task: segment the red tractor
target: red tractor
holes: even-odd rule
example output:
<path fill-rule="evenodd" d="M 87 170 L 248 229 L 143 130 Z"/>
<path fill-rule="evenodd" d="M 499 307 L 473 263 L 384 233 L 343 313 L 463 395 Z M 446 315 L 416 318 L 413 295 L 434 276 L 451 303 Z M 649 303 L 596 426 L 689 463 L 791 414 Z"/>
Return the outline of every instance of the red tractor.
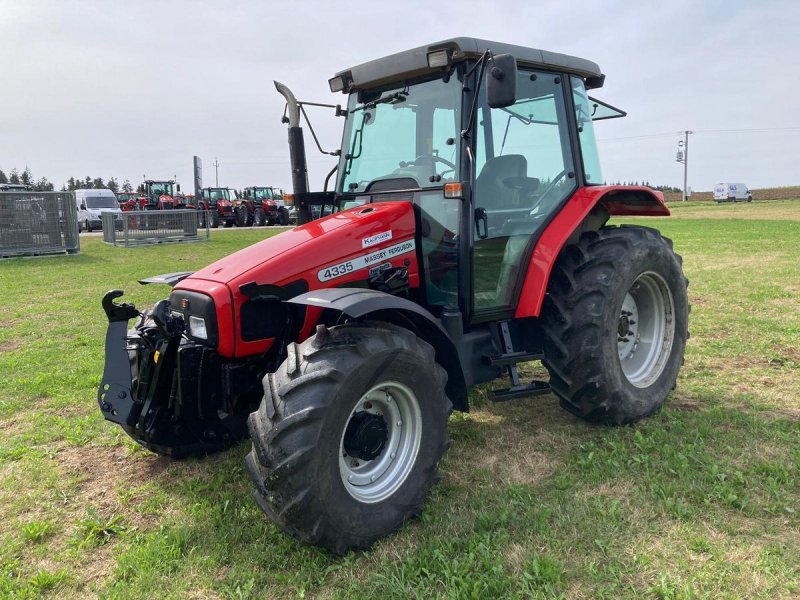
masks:
<path fill-rule="evenodd" d="M 140 210 L 168 210 L 180 208 L 186 208 L 186 204 L 181 204 L 175 195 L 175 191 L 180 192 L 180 184 L 176 185 L 174 180 L 163 181 L 153 180 L 145 180 L 143 185 L 144 189 L 142 195 L 144 202 L 140 204 Z"/>
<path fill-rule="evenodd" d="M 197 210 L 202 211 L 200 214 L 200 227 L 206 227 L 206 215 L 208 215 L 208 225 L 212 228 L 217 228 L 221 222 L 224 227 L 229 227 L 237 223 L 237 215 L 234 204 L 235 199 L 235 192 L 227 188 L 221 188 L 210 187 L 206 188 L 202 188 L 200 197 L 195 199 Z"/>
<path fill-rule="evenodd" d="M 137 210 L 145 204 L 146 204 L 146 199 L 142 194 L 134 192 L 121 192 L 116 194 L 120 209 L 125 212 Z"/>
<path fill-rule="evenodd" d="M 124 293 L 114 289 L 102 299 L 108 322 L 105 369 L 97 398 L 103 414 L 149 450 L 171 456 L 203 455 L 226 448 L 249 435 L 253 447 L 246 460 L 260 507 L 284 532 L 339 553 L 365 548 L 421 512 L 426 493 L 438 479 L 439 462 L 450 444 L 446 426 L 451 410 L 468 411 L 470 388 L 506 374 L 510 382 L 493 392 L 498 401 L 554 394 L 569 413 L 593 423 L 616 425 L 635 422 L 658 411 L 676 384 L 688 333 L 687 280 L 670 241 L 653 228 L 607 225 L 611 216 L 669 216 L 662 194 L 646 187 L 603 185 L 592 120 L 625 114 L 588 96 L 588 90 L 601 87 L 605 76 L 594 62 L 570 56 L 471 38 L 457 38 L 382 58 L 342 71 L 330 80 L 331 91 L 347 94 L 346 120 L 334 190 L 309 194 L 298 103 L 286 88 L 291 162 L 299 226 L 240 251 L 194 273 L 173 273 L 141 281 L 172 285 L 170 296 L 146 311 L 113 301 Z M 522 382 L 518 364 L 541 360 L 550 381 Z"/>
<path fill-rule="evenodd" d="M 248 187 L 243 190 L 243 196 L 238 207 L 238 218 L 237 225 L 246 226 L 280 225 L 285 226 L 289 224 L 289 211 L 284 202 L 282 194 L 271 187 Z"/>

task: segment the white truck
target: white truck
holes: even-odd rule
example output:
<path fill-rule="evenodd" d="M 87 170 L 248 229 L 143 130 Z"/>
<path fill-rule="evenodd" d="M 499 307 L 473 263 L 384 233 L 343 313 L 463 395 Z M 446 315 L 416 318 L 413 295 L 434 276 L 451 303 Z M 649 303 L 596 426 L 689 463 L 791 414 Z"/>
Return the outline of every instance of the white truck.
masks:
<path fill-rule="evenodd" d="M 75 199 L 78 212 L 78 220 L 79 230 L 84 229 L 89 233 L 93 229 L 102 229 L 102 213 L 107 212 L 112 212 L 117 213 L 121 212 L 119 206 L 116 196 L 110 189 L 79 189 L 75 191 Z"/>
<path fill-rule="evenodd" d="M 729 201 L 730 202 L 744 201 L 748 202 L 752 202 L 752 193 L 744 183 L 719 183 L 714 186 L 713 198 L 717 203 Z"/>

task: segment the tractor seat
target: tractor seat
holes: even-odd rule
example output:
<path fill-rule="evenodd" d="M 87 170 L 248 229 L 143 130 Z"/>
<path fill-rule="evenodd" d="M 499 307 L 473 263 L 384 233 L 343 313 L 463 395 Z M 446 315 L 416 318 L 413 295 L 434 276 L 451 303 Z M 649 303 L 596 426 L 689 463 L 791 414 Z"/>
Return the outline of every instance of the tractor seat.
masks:
<path fill-rule="evenodd" d="M 490 214 L 494 210 L 519 208 L 519 191 L 514 186 L 508 185 L 507 181 L 513 182 L 518 181 L 527 177 L 527 160 L 523 155 L 511 154 L 490 159 L 485 164 L 476 180 L 476 205 L 487 209 Z"/>

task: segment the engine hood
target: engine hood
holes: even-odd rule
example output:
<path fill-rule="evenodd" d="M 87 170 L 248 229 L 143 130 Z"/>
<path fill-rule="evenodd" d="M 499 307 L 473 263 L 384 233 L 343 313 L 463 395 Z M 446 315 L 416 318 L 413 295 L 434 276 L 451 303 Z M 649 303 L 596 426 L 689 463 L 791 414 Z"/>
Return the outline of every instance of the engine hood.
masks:
<path fill-rule="evenodd" d="M 319 219 L 269 238 L 217 261 L 180 282 L 176 289 L 192 289 L 192 281 L 199 280 L 227 284 L 235 295 L 240 285 L 252 282 L 259 284 L 280 284 L 302 278 L 307 280 L 311 289 L 337 285 L 341 282 L 334 279 L 323 284 L 317 274 L 319 269 L 389 246 L 414 236 L 415 226 L 412 204 L 407 201 L 395 201 L 359 206 Z"/>

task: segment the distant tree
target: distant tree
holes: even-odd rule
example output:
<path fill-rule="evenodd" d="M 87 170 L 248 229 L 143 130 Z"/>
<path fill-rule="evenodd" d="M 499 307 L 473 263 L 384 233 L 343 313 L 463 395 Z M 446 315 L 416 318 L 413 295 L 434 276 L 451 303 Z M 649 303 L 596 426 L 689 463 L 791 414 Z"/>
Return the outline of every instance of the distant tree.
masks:
<path fill-rule="evenodd" d="M 46 177 L 41 177 L 32 185 L 36 191 L 54 191 L 54 184 L 48 181 Z"/>
<path fill-rule="evenodd" d="M 87 175 L 83 183 L 82 184 L 85 190 L 86 189 L 92 189 L 93 187 L 93 181 L 91 177 Z"/>
<path fill-rule="evenodd" d="M 97 177 L 99 178 L 94 178 L 92 181 L 92 188 L 95 189 L 101 189 L 106 188 L 106 184 L 104 182 L 102 177 Z"/>
<path fill-rule="evenodd" d="M 9 180 L 8 183 L 13 184 L 20 184 L 20 178 L 18 170 L 15 168 L 13 168 L 10 174 Z"/>
<path fill-rule="evenodd" d="M 21 183 L 25 185 L 33 185 L 34 181 L 32 173 L 29 167 L 28 168 L 27 164 L 24 170 L 20 177 Z"/>
<path fill-rule="evenodd" d="M 113 177 L 110 177 L 106 183 L 106 187 L 116 194 L 119 190 L 119 185 L 117 179 Z"/>
<path fill-rule="evenodd" d="M 136 193 L 143 193 L 145 192 L 145 188 L 143 183 L 141 184 L 139 184 L 136 189 Z"/>
<path fill-rule="evenodd" d="M 122 187 L 122 192 L 128 193 L 132 193 L 133 192 L 133 188 L 129 180 L 127 179 L 123 182 Z"/>
<path fill-rule="evenodd" d="M 8 183 L 8 179 L 5 173 L 1 170 L 0 171 L 0 184 Z"/>

